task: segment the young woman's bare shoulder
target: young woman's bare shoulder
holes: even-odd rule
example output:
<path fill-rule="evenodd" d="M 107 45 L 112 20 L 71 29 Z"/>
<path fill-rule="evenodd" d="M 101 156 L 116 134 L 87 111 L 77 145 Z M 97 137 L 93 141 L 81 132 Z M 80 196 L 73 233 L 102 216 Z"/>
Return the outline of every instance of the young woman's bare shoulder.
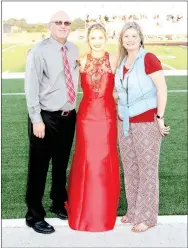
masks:
<path fill-rule="evenodd" d="M 85 56 L 81 56 L 80 59 L 80 67 L 81 73 L 84 69 L 86 64 L 87 59 L 87 55 L 83 55 Z"/>
<path fill-rule="evenodd" d="M 81 56 L 80 59 L 80 63 L 85 63 L 87 59 L 87 55 L 83 55 L 85 56 Z"/>

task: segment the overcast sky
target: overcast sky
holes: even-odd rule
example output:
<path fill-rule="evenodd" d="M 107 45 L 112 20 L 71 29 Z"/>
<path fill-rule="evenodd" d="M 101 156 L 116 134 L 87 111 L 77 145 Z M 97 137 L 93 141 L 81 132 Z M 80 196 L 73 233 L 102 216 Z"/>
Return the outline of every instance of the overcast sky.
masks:
<path fill-rule="evenodd" d="M 47 23 L 50 19 L 51 15 L 55 12 L 59 10 L 63 10 L 67 12 L 72 19 L 78 17 L 85 18 L 86 14 L 93 16 L 101 14 L 106 14 L 110 15 L 114 14 L 117 15 L 121 15 L 126 14 L 132 12 L 136 13 L 140 12 L 140 11 L 149 15 L 154 13 L 159 14 L 181 13 L 185 16 L 188 16 L 186 11 L 187 7 L 187 2 L 154 2 L 156 3 L 148 2 L 118 2 L 114 3 L 110 2 L 89 2 L 91 3 L 85 2 L 38 2 L 2 2 L 2 19 L 6 20 L 10 18 L 16 18 L 18 19 L 25 18 L 28 23 Z"/>

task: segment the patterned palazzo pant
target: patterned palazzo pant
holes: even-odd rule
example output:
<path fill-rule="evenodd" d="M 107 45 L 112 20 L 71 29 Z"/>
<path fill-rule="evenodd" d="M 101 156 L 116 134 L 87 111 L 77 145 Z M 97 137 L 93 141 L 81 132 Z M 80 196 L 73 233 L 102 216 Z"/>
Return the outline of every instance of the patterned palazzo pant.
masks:
<path fill-rule="evenodd" d="M 119 140 L 120 152 L 124 170 L 124 176 L 126 195 L 128 206 L 126 215 L 128 218 L 130 223 L 136 224 L 143 223 L 147 225 L 156 225 L 157 221 L 159 204 L 159 192 L 158 169 L 160 148 L 162 137 L 159 131 L 157 121 L 153 122 L 137 123 L 130 123 L 129 136 L 125 137 L 123 133 L 123 123 L 120 121 L 118 121 L 118 136 Z"/>

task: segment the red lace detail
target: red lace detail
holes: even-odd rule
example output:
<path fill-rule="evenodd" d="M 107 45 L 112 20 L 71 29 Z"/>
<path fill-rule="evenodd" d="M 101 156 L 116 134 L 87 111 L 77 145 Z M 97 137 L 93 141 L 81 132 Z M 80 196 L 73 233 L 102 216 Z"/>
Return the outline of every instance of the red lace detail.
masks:
<path fill-rule="evenodd" d="M 100 89 L 101 89 L 101 78 L 104 73 L 112 73 L 112 72 L 109 59 L 109 53 L 105 52 L 105 55 L 101 58 L 94 58 L 90 55 L 92 54 L 88 54 L 87 59 L 86 66 L 85 64 L 84 72 L 91 76 L 91 85 L 92 89 L 97 97 L 98 97 Z"/>

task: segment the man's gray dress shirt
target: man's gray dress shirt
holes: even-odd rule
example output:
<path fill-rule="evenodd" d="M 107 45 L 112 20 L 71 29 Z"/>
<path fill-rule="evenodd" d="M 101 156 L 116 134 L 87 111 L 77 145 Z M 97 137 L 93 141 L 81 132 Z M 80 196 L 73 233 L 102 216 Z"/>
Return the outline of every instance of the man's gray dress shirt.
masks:
<path fill-rule="evenodd" d="M 67 86 L 66 88 L 64 69 L 62 52 L 61 48 L 65 45 L 66 52 L 75 89 L 76 94 L 77 92 L 79 76 L 79 66 L 77 66 L 76 62 L 79 58 L 79 55 L 77 46 L 68 41 L 63 45 L 51 37 L 44 40 L 34 46 L 29 53 L 27 57 L 26 63 L 25 80 L 25 91 L 28 110 L 30 118 L 33 124 L 41 122 L 42 120 L 41 113 L 40 115 L 41 110 L 55 111 L 62 110 L 66 111 L 73 110 L 76 106 L 76 100 L 74 104 L 70 104 L 68 101 L 67 92 Z"/>

